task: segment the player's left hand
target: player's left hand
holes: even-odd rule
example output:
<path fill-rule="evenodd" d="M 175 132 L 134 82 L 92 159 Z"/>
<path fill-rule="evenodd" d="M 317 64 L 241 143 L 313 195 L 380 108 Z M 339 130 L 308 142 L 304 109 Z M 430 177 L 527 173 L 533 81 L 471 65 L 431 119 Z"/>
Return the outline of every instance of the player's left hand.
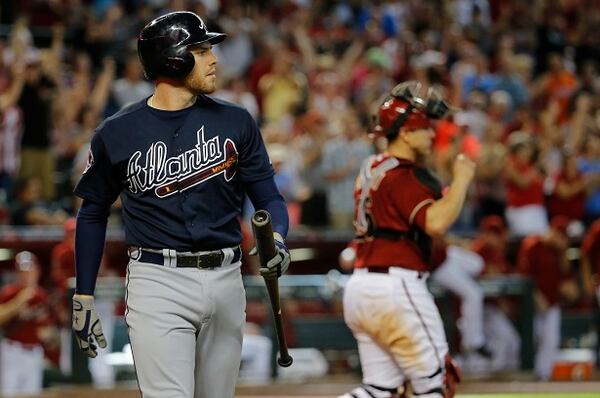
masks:
<path fill-rule="evenodd" d="M 77 342 L 80 348 L 88 357 L 93 358 L 97 356 L 97 348 L 93 341 L 95 340 L 100 348 L 107 348 L 107 343 L 104 336 L 100 320 L 94 304 L 94 296 L 74 294 L 73 299 L 72 328 L 74 332 Z"/>
<path fill-rule="evenodd" d="M 267 262 L 266 266 L 260 266 L 259 269 L 260 274 L 265 278 L 277 278 L 284 274 L 289 267 L 291 261 L 289 249 L 287 247 L 282 237 L 278 234 L 274 232 L 274 239 L 277 251 L 277 254 Z M 257 249 L 255 246 L 249 253 L 249 255 L 257 255 Z"/>

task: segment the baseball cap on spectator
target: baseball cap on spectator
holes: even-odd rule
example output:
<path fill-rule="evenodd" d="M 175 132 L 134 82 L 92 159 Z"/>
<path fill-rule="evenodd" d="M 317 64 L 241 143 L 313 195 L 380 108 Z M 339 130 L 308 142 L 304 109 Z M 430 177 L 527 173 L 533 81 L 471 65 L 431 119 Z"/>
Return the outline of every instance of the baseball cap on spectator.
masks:
<path fill-rule="evenodd" d="M 15 268 L 19 271 L 30 271 L 36 266 L 38 261 L 36 255 L 28 251 L 20 251 L 15 257 Z"/>
<path fill-rule="evenodd" d="M 491 215 L 483 218 L 480 223 L 480 230 L 485 232 L 502 233 L 506 230 L 504 221 L 501 216 L 495 215 Z"/>

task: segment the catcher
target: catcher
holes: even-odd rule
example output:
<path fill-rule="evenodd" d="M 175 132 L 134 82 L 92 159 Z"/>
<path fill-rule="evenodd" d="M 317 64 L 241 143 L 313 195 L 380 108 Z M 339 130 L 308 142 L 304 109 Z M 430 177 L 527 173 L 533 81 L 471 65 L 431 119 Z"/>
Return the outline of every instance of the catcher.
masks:
<path fill-rule="evenodd" d="M 356 237 L 353 243 L 356 251 L 355 269 L 346 286 L 344 294 L 344 318 L 357 340 L 363 375 L 363 384 L 340 398 L 370 398 L 407 397 L 410 391 L 415 398 L 448 398 L 454 396 L 455 386 L 459 379 L 459 372 L 448 354 L 448 347 L 440 314 L 426 285 L 430 269 L 431 237 L 443 235 L 458 217 L 475 170 L 475 164 L 461 153 L 453 163 L 453 181 L 443 197 L 440 181 L 422 164 L 430 153 L 434 135 L 432 121 L 446 116 L 450 108 L 437 92 L 413 81 L 397 85 L 379 108 L 373 135 L 387 138 L 387 152 L 366 159 L 357 178 L 355 192 L 355 224 Z"/>

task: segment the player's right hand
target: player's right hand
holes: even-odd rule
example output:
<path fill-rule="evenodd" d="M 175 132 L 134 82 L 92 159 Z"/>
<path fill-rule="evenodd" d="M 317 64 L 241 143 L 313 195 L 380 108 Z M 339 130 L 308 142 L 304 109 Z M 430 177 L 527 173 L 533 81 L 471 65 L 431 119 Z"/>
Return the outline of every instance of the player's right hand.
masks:
<path fill-rule="evenodd" d="M 467 156 L 461 153 L 456 156 L 453 166 L 453 178 L 458 179 L 458 178 L 462 179 L 467 182 L 470 182 L 473 178 L 475 174 L 475 170 L 476 166 L 474 161 L 473 161 Z"/>
<path fill-rule="evenodd" d="M 273 278 L 277 278 L 286 273 L 291 261 L 290 253 L 282 237 L 278 234 L 274 232 L 274 239 L 277 252 L 275 256 L 267 262 L 267 264 L 259 267 L 259 272 L 263 277 L 268 279 Z M 249 255 L 256 255 L 258 252 L 255 246 L 249 253 Z"/>
<path fill-rule="evenodd" d="M 98 315 L 95 309 L 94 302 L 94 297 L 90 295 L 83 295 L 75 294 L 73 297 L 72 328 L 78 344 L 80 348 L 88 357 L 93 358 L 97 356 L 97 347 L 94 340 L 100 348 L 106 348 L 107 343 L 103 333 L 101 323 Z"/>

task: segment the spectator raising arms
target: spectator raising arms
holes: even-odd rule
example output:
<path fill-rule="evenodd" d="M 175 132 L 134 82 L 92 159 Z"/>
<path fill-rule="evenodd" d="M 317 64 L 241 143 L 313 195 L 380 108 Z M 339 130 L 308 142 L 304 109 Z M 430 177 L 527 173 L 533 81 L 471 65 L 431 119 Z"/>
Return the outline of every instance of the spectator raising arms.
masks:
<path fill-rule="evenodd" d="M 543 234 L 548 228 L 546 212 L 544 205 L 543 178 L 535 162 L 535 149 L 534 142 L 528 134 L 523 132 L 515 132 L 509 137 L 510 153 L 505 162 L 505 182 L 507 194 L 507 203 L 506 216 L 511 233 L 520 236 L 532 234 Z"/>

